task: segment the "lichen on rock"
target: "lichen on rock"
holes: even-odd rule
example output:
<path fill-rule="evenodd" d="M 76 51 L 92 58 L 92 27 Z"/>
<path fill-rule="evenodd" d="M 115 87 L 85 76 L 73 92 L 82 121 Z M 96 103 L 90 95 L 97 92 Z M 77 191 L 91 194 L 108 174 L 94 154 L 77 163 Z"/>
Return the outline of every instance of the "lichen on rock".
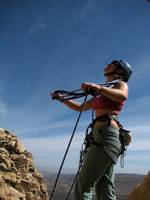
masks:
<path fill-rule="evenodd" d="M 0 128 L 0 199 L 5 200 L 47 200 L 49 199 L 47 190 L 46 186 L 43 182 L 43 178 L 42 176 L 35 167 L 34 164 L 33 158 L 31 153 L 26 150 L 24 146 L 20 141 L 15 134 L 12 133 L 7 130 Z"/>

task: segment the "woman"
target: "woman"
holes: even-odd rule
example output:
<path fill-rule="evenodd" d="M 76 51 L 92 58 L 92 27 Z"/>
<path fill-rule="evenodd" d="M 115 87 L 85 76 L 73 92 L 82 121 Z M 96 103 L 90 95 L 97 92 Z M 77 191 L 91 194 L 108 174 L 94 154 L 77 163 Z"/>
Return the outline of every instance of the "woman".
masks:
<path fill-rule="evenodd" d="M 84 106 L 81 104 L 73 100 L 64 100 L 63 103 L 70 108 L 76 111 L 81 111 L 82 107 L 84 111 L 91 109 L 95 109 L 95 119 L 92 124 L 93 143 L 90 146 L 87 153 L 82 167 L 79 175 L 76 181 L 74 192 L 76 200 L 92 200 L 92 192 L 95 187 L 97 200 L 116 200 L 116 197 L 114 187 L 114 166 L 116 163 L 119 154 L 121 150 L 121 146 L 119 138 L 119 124 L 116 117 L 118 116 L 123 107 L 125 101 L 128 97 L 128 87 L 126 82 L 128 81 L 132 73 L 130 65 L 128 63 L 121 60 L 114 60 L 104 68 L 104 74 L 106 78 L 106 82 L 110 82 L 114 81 L 114 83 L 111 87 L 107 87 L 97 84 L 85 82 L 81 85 L 83 91 L 93 90 L 97 92 L 97 96 L 90 99 L 85 102 Z M 53 97 L 54 98 L 62 101 L 61 95 L 54 94 Z"/>

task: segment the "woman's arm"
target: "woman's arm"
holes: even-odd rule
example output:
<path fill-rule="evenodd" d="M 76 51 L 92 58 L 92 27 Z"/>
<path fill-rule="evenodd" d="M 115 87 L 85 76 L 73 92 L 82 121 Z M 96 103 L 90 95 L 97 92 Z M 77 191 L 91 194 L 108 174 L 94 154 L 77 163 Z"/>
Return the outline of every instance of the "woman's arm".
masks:
<path fill-rule="evenodd" d="M 70 108 L 76 111 L 79 111 L 80 113 L 81 110 L 84 111 L 88 110 L 92 108 L 92 100 L 93 98 L 85 102 L 84 105 L 80 103 L 73 100 L 67 100 L 63 99 L 61 95 L 57 94 L 51 94 L 53 100 L 54 99 L 55 99 L 61 102 Z"/>
<path fill-rule="evenodd" d="M 115 85 L 116 86 L 112 88 L 104 87 L 101 88 L 101 94 L 102 94 L 115 101 L 119 101 L 118 102 L 126 100 L 128 97 L 128 87 L 126 83 L 121 81 L 122 82 L 120 82 Z"/>
<path fill-rule="evenodd" d="M 71 100 L 65 100 L 61 103 L 63 103 L 70 108 L 76 111 L 80 111 L 79 112 L 83 109 L 83 111 L 84 111 L 88 110 L 92 108 L 92 99 L 89 100 L 84 103 L 84 105 L 75 101 Z"/>
<path fill-rule="evenodd" d="M 92 83 L 90 83 L 86 82 L 82 84 L 82 89 L 85 91 L 92 89 L 101 94 L 102 94 L 115 101 L 118 101 L 119 102 L 127 99 L 128 97 L 128 87 L 126 83 L 121 81 L 117 83 L 113 88 L 109 88 L 104 86 Z"/>

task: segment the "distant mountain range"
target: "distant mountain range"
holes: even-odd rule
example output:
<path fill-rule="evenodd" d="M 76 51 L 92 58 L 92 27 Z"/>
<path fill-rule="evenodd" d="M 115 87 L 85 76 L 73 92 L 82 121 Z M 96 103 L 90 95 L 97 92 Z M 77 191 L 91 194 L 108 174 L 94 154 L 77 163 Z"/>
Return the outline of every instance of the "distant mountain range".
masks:
<path fill-rule="evenodd" d="M 115 184 L 117 196 L 117 200 L 126 200 L 128 195 L 137 184 L 141 182 L 144 178 L 144 175 L 136 174 L 116 174 L 115 179 Z M 60 178 L 58 182 L 54 197 L 54 200 L 65 200 L 65 198 L 70 188 L 70 186 L 72 183 L 74 176 L 74 174 L 61 174 Z M 48 192 L 50 196 L 50 194 L 52 189 L 56 178 L 56 174 L 45 171 L 41 171 L 41 172 L 43 175 L 44 180 L 48 188 Z M 70 197 L 70 200 L 74 200 L 73 196 L 73 192 Z M 93 197 L 93 200 L 95 200 L 95 197 Z"/>

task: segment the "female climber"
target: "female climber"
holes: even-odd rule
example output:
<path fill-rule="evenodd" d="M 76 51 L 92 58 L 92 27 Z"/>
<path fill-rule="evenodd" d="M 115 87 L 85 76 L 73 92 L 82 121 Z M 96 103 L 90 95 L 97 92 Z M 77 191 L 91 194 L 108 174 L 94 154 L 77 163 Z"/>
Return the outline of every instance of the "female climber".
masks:
<path fill-rule="evenodd" d="M 114 166 L 121 150 L 121 144 L 119 138 L 119 129 L 118 116 L 123 108 L 124 104 L 128 97 L 128 87 L 127 83 L 132 73 L 130 65 L 126 62 L 122 60 L 113 60 L 111 63 L 106 65 L 104 69 L 104 75 L 106 79 L 106 83 L 115 81 L 110 87 L 106 87 L 106 86 L 89 82 L 85 82 L 81 85 L 81 89 L 85 92 L 91 90 L 96 91 L 97 95 L 86 101 L 83 107 L 82 103 L 79 103 L 73 100 L 63 100 L 60 94 L 53 94 L 53 98 L 60 100 L 64 104 L 70 108 L 76 111 L 85 111 L 91 109 L 95 110 L 95 119 L 93 120 L 92 127 L 93 142 L 90 146 L 85 157 L 82 167 L 76 181 L 74 190 L 75 200 L 92 200 L 93 189 L 95 189 L 96 196 L 97 200 L 116 200 L 114 185 Z"/>

